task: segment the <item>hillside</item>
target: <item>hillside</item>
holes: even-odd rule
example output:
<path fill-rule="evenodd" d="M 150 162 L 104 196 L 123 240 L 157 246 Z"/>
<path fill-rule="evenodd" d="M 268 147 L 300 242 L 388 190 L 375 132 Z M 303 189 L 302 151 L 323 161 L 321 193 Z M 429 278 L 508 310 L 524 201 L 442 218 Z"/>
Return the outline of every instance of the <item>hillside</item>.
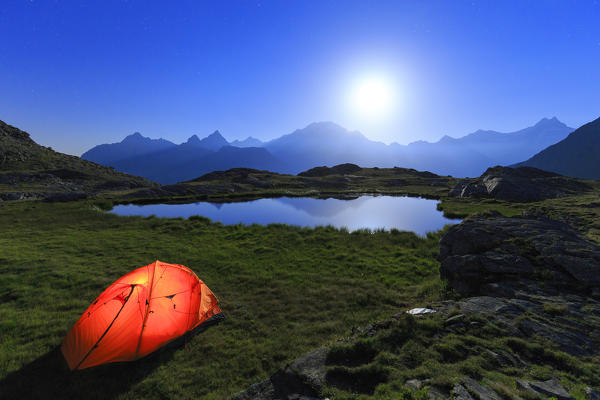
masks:
<path fill-rule="evenodd" d="M 49 148 L 39 145 L 32 140 L 28 133 L 0 121 L 0 198 L 7 200 L 35 198 L 61 199 L 80 198 L 95 194 L 109 192 L 126 192 L 132 189 L 157 186 L 153 183 L 143 178 L 118 172 L 111 168 L 94 163 L 77 157 L 56 152 Z"/>
<path fill-rule="evenodd" d="M 590 123 L 586 124 L 572 132 L 568 137 L 553 145 L 547 148 L 525 161 L 516 165 L 520 166 L 529 166 L 538 168 L 568 176 L 589 179 L 600 179 L 600 117 Z"/>

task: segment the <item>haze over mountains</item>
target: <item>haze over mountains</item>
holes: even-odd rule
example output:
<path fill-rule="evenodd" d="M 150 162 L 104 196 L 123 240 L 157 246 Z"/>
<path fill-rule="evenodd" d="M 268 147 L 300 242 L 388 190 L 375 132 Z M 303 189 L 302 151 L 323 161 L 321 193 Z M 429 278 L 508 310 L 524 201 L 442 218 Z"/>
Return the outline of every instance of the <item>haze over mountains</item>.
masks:
<path fill-rule="evenodd" d="M 321 165 L 331 166 L 343 163 L 352 163 L 367 167 L 387 167 L 398 166 L 430 171 L 442 175 L 450 175 L 459 177 L 478 176 L 491 166 L 513 164 L 527 159 L 549 146 L 566 138 L 574 130 L 555 118 L 544 118 L 533 126 L 511 133 L 480 130 L 460 138 L 445 137 L 434 143 L 420 141 L 404 145 L 393 143 L 389 145 L 370 140 L 360 132 L 348 130 L 332 122 L 319 122 L 267 142 L 250 137 L 242 141 L 237 140 L 230 143 L 217 131 L 202 139 L 195 134 L 185 142 L 177 145 L 167 140 L 147 138 L 138 133 L 127 136 L 122 142 L 96 146 L 83 154 L 82 158 L 132 174 L 142 176 L 161 183 L 172 183 L 192 179 L 208 172 L 238 167 L 245 167 L 294 174 Z"/>

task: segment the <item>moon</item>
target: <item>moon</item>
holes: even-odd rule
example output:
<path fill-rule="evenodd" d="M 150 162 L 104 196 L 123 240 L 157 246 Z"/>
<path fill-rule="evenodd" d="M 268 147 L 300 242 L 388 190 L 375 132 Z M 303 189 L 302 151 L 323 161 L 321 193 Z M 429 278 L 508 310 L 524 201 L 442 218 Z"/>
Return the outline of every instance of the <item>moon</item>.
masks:
<path fill-rule="evenodd" d="M 351 92 L 350 101 L 353 110 L 362 116 L 371 119 L 376 119 L 385 117 L 392 110 L 394 97 L 393 88 L 391 83 L 383 77 L 375 76 L 371 76 L 358 80 L 355 84 Z"/>

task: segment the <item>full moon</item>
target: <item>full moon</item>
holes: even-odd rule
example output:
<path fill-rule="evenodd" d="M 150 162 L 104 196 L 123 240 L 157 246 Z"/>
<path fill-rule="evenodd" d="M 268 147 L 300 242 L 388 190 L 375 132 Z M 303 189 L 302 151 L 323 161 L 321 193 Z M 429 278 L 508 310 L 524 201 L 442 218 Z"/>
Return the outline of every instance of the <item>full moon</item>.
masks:
<path fill-rule="evenodd" d="M 357 82 L 351 92 L 350 101 L 353 109 L 358 113 L 365 117 L 372 119 L 383 117 L 391 111 L 394 97 L 392 86 L 388 81 L 381 77 L 368 77 Z"/>

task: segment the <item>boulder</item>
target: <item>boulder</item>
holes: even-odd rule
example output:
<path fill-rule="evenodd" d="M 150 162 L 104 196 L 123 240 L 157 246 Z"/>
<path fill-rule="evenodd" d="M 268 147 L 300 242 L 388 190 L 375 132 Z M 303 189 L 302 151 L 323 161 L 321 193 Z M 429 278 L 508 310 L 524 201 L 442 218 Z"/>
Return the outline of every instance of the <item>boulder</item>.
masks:
<path fill-rule="evenodd" d="M 464 386 L 469 392 L 474 394 L 478 398 L 481 400 L 502 400 L 501 396 L 498 395 L 494 390 L 489 387 L 482 385 L 473 379 L 468 377 L 464 377 L 461 381 Z"/>
<path fill-rule="evenodd" d="M 244 391 L 237 393 L 232 400 L 274 400 L 278 399 L 293 400 L 303 400 L 316 399 L 324 384 L 327 370 L 326 363 L 326 359 L 329 349 L 325 347 L 313 351 L 297 359 L 285 367 L 276 372 L 269 379 L 259 383 L 254 384 Z"/>
<path fill-rule="evenodd" d="M 490 289 L 509 294 L 515 287 L 530 285 L 541 287 L 547 292 L 553 289 L 567 290 L 577 293 L 591 293 L 600 286 L 600 246 L 586 240 L 564 223 L 542 218 L 522 217 L 505 217 L 497 213 L 488 214 L 468 218 L 460 224 L 450 228 L 440 241 L 440 273 L 459 294 L 466 295 L 490 294 Z"/>
<path fill-rule="evenodd" d="M 461 180 L 449 193 L 449 197 L 491 198 L 514 202 L 532 202 L 552 198 L 563 197 L 586 192 L 591 189 L 589 185 L 576 179 L 566 177 L 550 172 L 541 170 L 531 167 L 522 167 L 514 168 L 497 166 L 487 169 L 480 177 L 466 182 Z"/>
<path fill-rule="evenodd" d="M 541 382 L 532 382 L 521 380 L 517 380 L 517 386 L 522 389 L 537 395 L 541 395 L 545 397 L 553 397 L 559 400 L 572 400 L 574 399 L 558 381 L 554 379 L 549 380 Z"/>

